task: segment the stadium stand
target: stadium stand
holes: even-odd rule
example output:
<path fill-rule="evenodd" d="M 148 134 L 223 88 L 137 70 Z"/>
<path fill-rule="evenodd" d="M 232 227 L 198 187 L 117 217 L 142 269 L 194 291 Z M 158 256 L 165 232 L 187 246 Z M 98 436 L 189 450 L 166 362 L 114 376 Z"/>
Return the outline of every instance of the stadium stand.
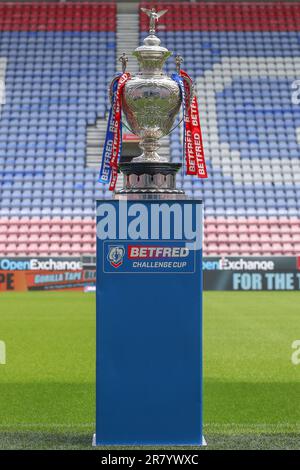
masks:
<path fill-rule="evenodd" d="M 94 227 L 90 227 L 90 218 L 94 215 L 95 196 L 104 197 L 103 188 L 97 182 L 97 170 L 86 167 L 85 157 L 87 125 L 94 123 L 99 116 L 104 118 L 107 108 L 107 90 L 108 82 L 115 72 L 115 40 L 116 8 L 115 4 L 71 4 L 41 3 L 37 4 L 0 4 L 0 58 L 5 59 L 6 68 L 5 83 L 5 103 L 2 107 L 0 123 L 1 209 L 1 226 L 0 249 L 1 255 L 25 255 L 74 254 L 89 253 L 95 250 Z M 101 152 L 99 143 L 99 158 Z"/>
<path fill-rule="evenodd" d="M 196 80 L 209 176 L 208 180 L 197 180 L 181 175 L 178 181 L 190 196 L 203 197 L 206 209 L 205 255 L 295 255 L 300 251 L 300 152 L 300 106 L 292 103 L 292 84 L 300 75 L 300 36 L 297 30 L 300 18 L 300 5 L 276 3 L 211 3 L 185 4 L 175 3 L 164 6 L 170 10 L 159 24 L 159 36 L 167 48 L 184 56 L 184 67 Z M 107 85 L 115 70 L 116 56 L 116 5 L 109 3 L 28 3 L 22 4 L 0 3 L 0 79 L 5 76 L 5 103 L 0 104 L 0 193 L 0 252 L 2 256 L 27 255 L 75 255 L 95 253 L 94 205 L 96 197 L 110 197 L 109 191 L 97 182 L 97 169 L 86 167 L 87 127 L 106 115 L 108 109 Z M 170 137 L 171 158 L 175 161 L 181 159 L 182 151 L 181 133 L 178 128 Z M 148 22 L 143 14 L 140 18 L 140 37 L 144 39 Z M 170 58 L 167 67 L 169 73 L 174 72 L 174 64 Z M 103 143 L 99 141 L 99 162 Z"/>

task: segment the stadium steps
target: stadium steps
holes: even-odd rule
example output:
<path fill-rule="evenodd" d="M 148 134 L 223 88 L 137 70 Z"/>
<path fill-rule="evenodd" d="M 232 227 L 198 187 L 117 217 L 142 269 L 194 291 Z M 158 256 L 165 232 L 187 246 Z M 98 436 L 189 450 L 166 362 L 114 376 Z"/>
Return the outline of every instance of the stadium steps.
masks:
<path fill-rule="evenodd" d="M 86 158 L 87 166 L 93 168 L 99 168 L 100 163 L 102 155 L 102 151 L 105 139 L 107 122 L 107 118 L 103 119 L 97 119 L 95 126 L 88 126 L 87 131 L 87 137 Z"/>
<path fill-rule="evenodd" d="M 2 107 L 5 103 L 5 84 L 6 66 L 7 62 L 6 58 L 2 57 L 0 57 L 0 116 L 1 118 Z"/>
<path fill-rule="evenodd" d="M 119 61 L 119 57 L 125 52 L 128 58 L 128 64 L 127 71 L 135 75 L 138 71 L 138 64 L 136 58 L 132 56 L 132 52 L 139 46 L 139 22 L 138 5 L 135 5 L 136 12 L 127 13 L 118 7 L 117 14 L 117 37 L 116 60 L 116 70 L 121 71 L 121 65 Z"/>

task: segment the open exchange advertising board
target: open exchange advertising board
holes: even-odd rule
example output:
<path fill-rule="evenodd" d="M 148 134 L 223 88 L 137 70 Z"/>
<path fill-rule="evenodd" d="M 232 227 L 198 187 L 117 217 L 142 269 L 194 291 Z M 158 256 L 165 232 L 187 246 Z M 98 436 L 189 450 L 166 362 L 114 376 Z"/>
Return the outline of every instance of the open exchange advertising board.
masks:
<path fill-rule="evenodd" d="M 271 291 L 294 290 L 300 290 L 300 256 L 297 257 L 203 257 L 203 276 L 204 290 L 256 291 L 261 290 Z M 79 258 L 0 258 L 0 291 L 25 291 L 42 290 L 46 291 L 57 290 L 83 290 L 87 287 L 95 285 L 95 257 Z"/>

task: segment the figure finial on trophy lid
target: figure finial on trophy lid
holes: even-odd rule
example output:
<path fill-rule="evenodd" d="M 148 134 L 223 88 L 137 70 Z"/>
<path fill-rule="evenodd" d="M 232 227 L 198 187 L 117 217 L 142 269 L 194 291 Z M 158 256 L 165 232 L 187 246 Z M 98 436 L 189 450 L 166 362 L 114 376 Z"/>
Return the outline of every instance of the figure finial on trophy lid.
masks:
<path fill-rule="evenodd" d="M 128 60 L 128 56 L 127 58 L 125 51 L 122 55 L 122 56 L 119 57 L 119 61 L 121 62 L 122 66 L 122 73 L 125 73 L 126 71 Z"/>
<path fill-rule="evenodd" d="M 181 64 L 184 60 L 182 56 L 180 55 L 176 55 L 175 60 L 177 74 L 181 73 L 180 72 L 181 66 Z"/>
<path fill-rule="evenodd" d="M 167 9 L 159 11 L 157 12 L 154 7 L 150 10 L 145 8 L 141 8 L 142 11 L 148 15 L 150 19 L 149 34 L 151 35 L 155 35 L 156 31 L 156 23 L 160 17 L 161 17 L 168 11 Z"/>

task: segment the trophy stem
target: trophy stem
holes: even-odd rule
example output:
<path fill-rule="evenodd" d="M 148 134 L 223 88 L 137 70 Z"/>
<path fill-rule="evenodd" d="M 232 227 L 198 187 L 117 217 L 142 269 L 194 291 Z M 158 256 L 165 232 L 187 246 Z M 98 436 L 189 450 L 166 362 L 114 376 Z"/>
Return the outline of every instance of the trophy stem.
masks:
<path fill-rule="evenodd" d="M 143 162 L 148 163 L 155 162 L 153 163 L 162 162 L 166 162 L 169 160 L 168 159 L 160 156 L 157 152 L 160 146 L 159 141 L 158 139 L 151 137 L 146 137 L 142 138 L 139 144 L 140 147 L 143 151 L 142 155 L 133 159 L 134 162 Z"/>

